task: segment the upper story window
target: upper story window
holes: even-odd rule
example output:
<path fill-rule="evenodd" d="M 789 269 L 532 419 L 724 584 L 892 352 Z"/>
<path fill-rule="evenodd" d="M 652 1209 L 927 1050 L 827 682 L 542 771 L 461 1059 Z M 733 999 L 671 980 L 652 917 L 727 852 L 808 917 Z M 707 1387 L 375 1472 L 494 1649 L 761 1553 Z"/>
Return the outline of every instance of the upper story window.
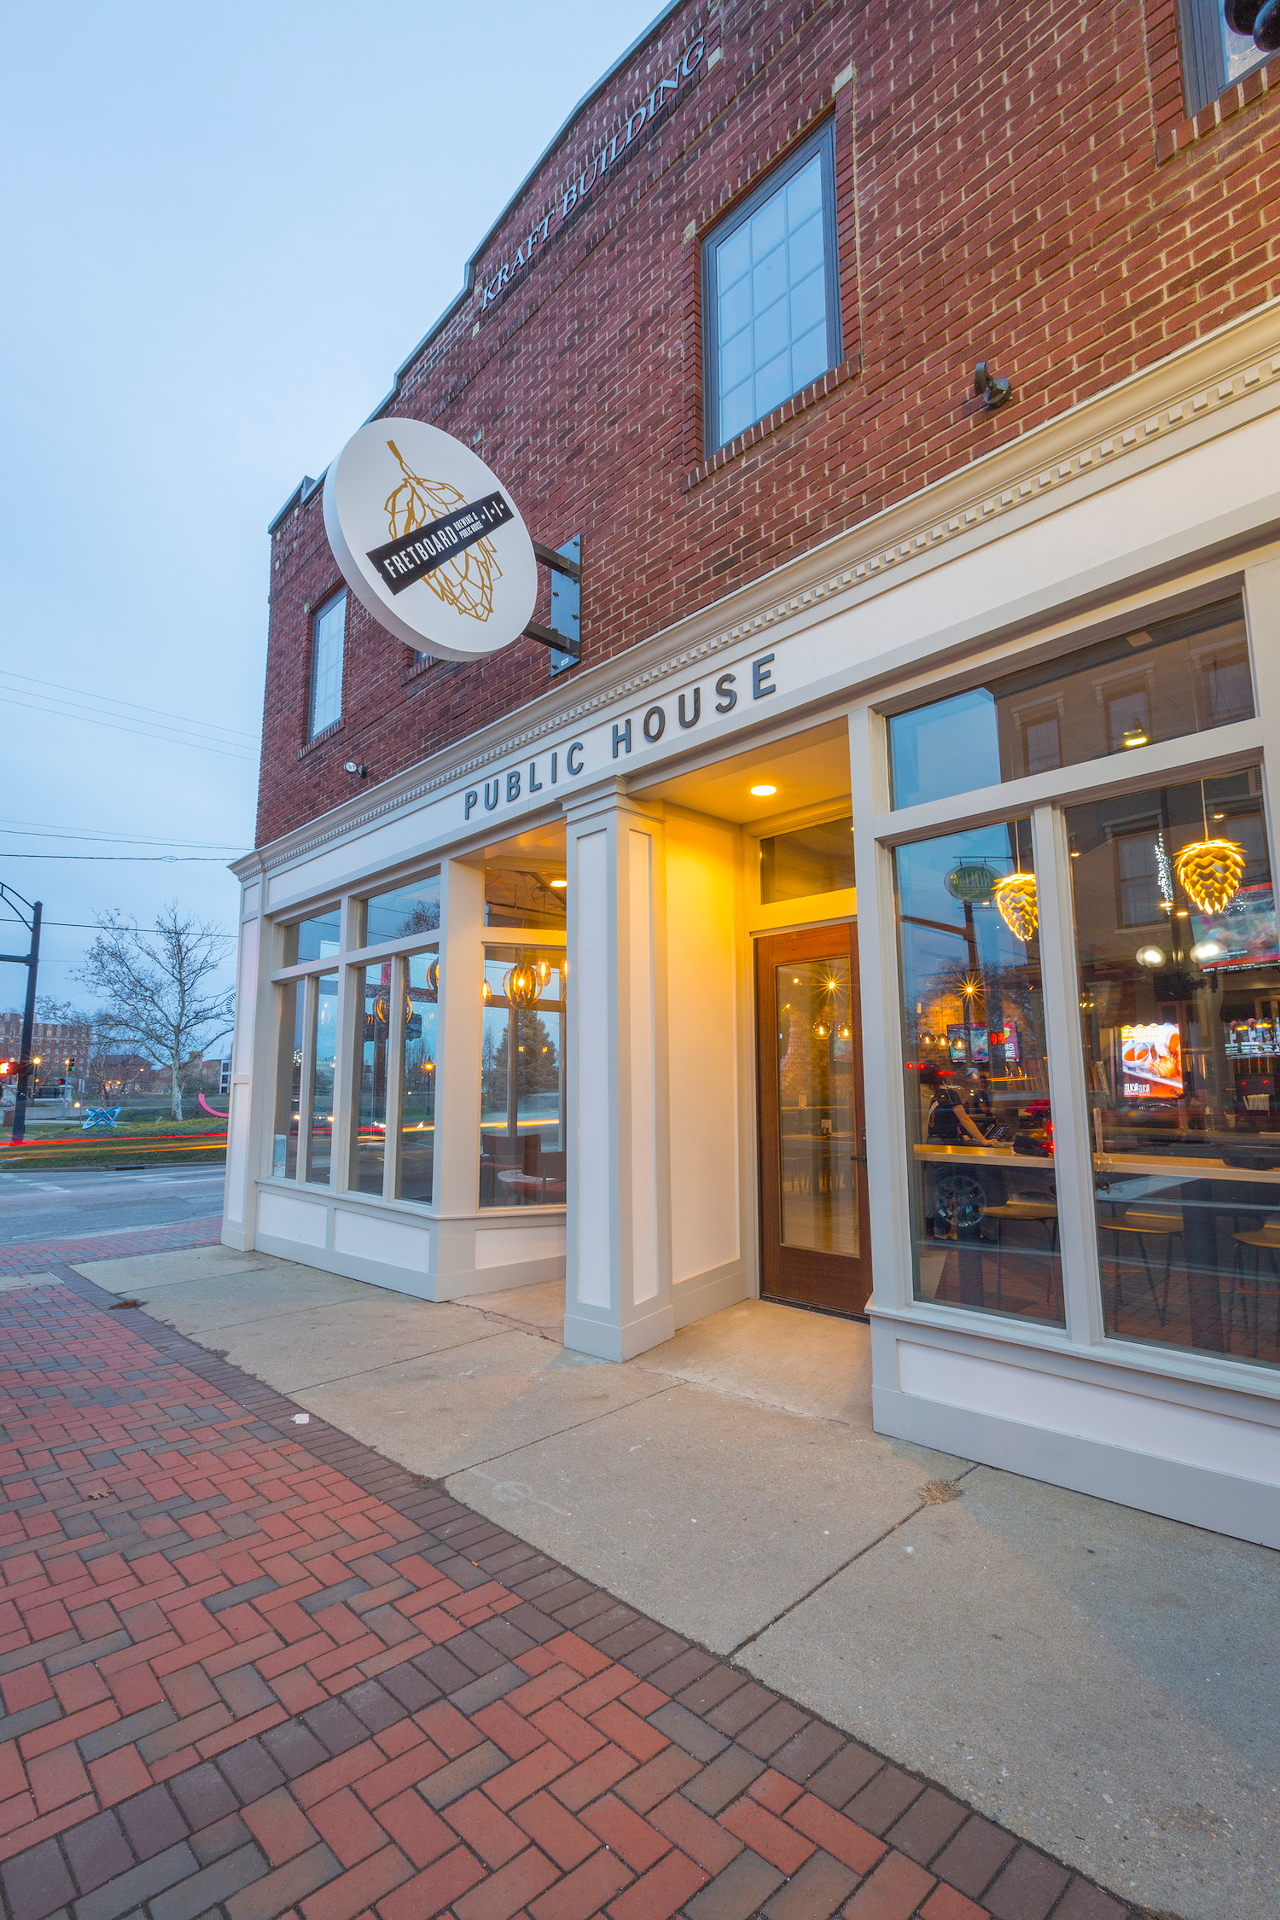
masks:
<path fill-rule="evenodd" d="M 341 718 L 343 651 L 347 595 L 345 589 L 335 594 L 320 607 L 312 617 L 309 703 L 308 718 L 308 739 L 313 739 Z"/>
<path fill-rule="evenodd" d="M 1256 46 L 1252 34 L 1235 33 L 1226 25 L 1222 0 L 1180 0 L 1182 41 L 1189 110 L 1194 114 L 1269 56 Z"/>
<path fill-rule="evenodd" d="M 832 126 L 830 122 L 771 173 L 761 185 L 708 235 L 703 252 L 708 454 L 712 453 L 839 362 L 840 348 Z"/>

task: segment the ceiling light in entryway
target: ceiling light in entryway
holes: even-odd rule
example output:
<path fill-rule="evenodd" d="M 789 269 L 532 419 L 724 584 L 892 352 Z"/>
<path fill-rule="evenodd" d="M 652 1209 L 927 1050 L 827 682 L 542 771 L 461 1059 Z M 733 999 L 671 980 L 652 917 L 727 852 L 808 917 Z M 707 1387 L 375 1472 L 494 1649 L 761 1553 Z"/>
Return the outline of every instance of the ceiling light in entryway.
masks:
<path fill-rule="evenodd" d="M 750 792 L 753 797 L 770 797 L 777 793 L 777 786 L 770 784 L 758 784 L 751 787 Z"/>

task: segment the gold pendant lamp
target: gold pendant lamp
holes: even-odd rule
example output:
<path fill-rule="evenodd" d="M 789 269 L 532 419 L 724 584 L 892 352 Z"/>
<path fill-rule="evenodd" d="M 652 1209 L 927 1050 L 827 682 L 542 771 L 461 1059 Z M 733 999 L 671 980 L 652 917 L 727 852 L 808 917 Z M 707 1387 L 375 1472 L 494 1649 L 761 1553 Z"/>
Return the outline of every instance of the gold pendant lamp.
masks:
<path fill-rule="evenodd" d="M 1245 850 L 1238 842 L 1223 838 L 1210 838 L 1203 780 L 1201 786 L 1204 839 L 1184 846 L 1174 856 L 1174 868 L 1178 881 L 1193 904 L 1206 914 L 1217 914 L 1224 910 L 1237 893 L 1246 863 Z"/>
<path fill-rule="evenodd" d="M 994 887 L 994 901 L 1003 920 L 1015 937 L 1026 944 L 1034 936 L 1038 923 L 1038 905 L 1036 879 L 1033 873 L 1023 874 L 1019 871 L 1002 878 Z"/>

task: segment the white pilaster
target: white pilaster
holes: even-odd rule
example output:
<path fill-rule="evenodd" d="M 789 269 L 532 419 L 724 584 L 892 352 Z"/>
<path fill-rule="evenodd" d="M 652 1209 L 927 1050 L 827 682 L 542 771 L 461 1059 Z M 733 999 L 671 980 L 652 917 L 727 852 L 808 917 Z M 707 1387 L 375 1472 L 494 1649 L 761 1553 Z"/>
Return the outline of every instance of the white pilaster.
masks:
<path fill-rule="evenodd" d="M 436 1106 L 432 1211 L 438 1220 L 435 1297 L 473 1290 L 475 1220 L 478 1206 L 481 1107 L 480 1074 L 483 1010 L 484 953 L 483 949 L 484 869 L 447 859 L 441 866 L 440 959 L 436 1030 Z M 464 1276 L 451 1286 L 450 1274 Z"/>
<path fill-rule="evenodd" d="M 244 1251 L 255 1246 L 257 1175 L 261 1168 L 263 1127 L 270 1125 L 275 1091 L 263 1063 L 270 1060 L 270 927 L 263 917 L 263 880 L 259 877 L 243 883 L 237 963 L 237 984 L 222 1237 L 223 1243 Z"/>
<path fill-rule="evenodd" d="M 567 1047 L 569 1139 L 565 1344 L 570 1348 L 615 1360 L 627 1359 L 672 1337 L 667 1183 L 658 1141 L 666 1139 L 666 1047 L 662 825 L 660 815 L 629 800 L 617 781 L 575 803 L 567 817 L 568 924 Z"/>

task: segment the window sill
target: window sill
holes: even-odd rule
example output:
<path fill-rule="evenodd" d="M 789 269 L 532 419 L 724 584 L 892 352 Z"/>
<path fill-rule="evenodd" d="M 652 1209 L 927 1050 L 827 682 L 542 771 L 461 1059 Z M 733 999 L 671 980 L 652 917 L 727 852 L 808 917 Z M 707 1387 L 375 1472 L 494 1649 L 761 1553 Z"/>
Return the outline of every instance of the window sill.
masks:
<path fill-rule="evenodd" d="M 687 492 L 721 469 L 768 435 L 808 408 L 816 404 L 862 371 L 862 355 L 854 354 L 791 397 L 683 476 L 682 491 Z"/>
<path fill-rule="evenodd" d="M 301 760 L 336 736 L 344 729 L 345 717 L 341 717 L 307 741 L 298 751 L 297 760 Z"/>
<path fill-rule="evenodd" d="M 1253 69 L 1197 113 L 1163 129 L 1156 139 L 1156 162 L 1163 164 L 1214 132 L 1217 128 L 1271 91 L 1280 88 L 1280 56 Z"/>

